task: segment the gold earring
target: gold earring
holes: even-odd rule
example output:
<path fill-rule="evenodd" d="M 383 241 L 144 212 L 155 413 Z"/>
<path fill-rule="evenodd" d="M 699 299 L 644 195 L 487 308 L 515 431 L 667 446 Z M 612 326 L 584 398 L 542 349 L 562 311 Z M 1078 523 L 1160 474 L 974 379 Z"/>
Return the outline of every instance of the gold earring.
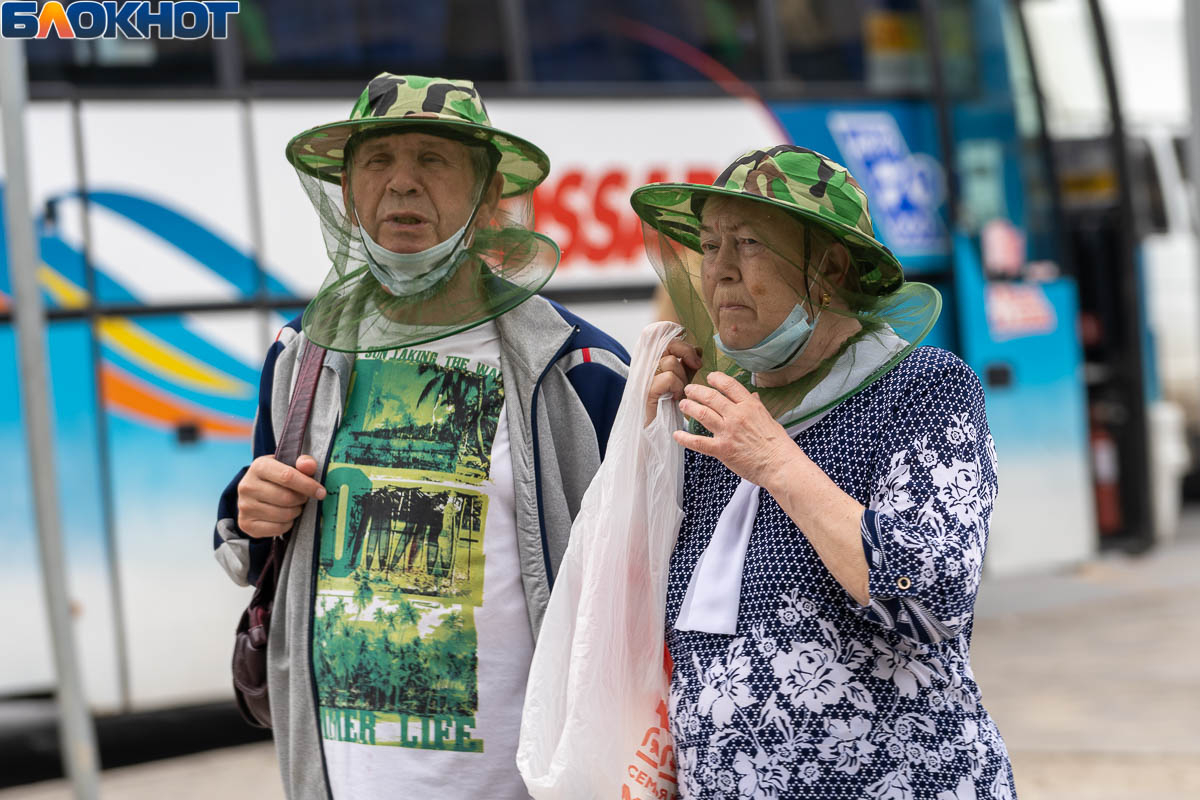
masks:
<path fill-rule="evenodd" d="M 823 308 L 829 306 L 831 301 L 831 297 L 828 292 L 824 292 L 822 296 L 822 302 L 821 304 Z"/>

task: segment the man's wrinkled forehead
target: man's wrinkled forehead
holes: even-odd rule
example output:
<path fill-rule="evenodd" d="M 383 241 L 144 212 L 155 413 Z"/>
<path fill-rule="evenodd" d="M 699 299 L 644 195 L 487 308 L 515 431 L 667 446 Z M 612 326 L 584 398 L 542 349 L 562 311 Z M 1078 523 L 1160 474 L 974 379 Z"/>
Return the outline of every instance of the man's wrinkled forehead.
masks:
<path fill-rule="evenodd" d="M 368 133 L 360 135 L 359 141 L 352 141 L 352 148 L 357 155 L 369 154 L 396 149 L 433 149 L 445 152 L 460 152 L 466 149 L 466 145 L 453 139 L 424 132 L 393 132 Z"/>
<path fill-rule="evenodd" d="M 753 224 L 748 220 L 742 217 L 736 217 L 721 216 L 713 218 L 710 222 L 702 222 L 699 229 L 703 233 L 713 234 L 721 232 L 735 231 L 744 228 L 750 227 Z"/>

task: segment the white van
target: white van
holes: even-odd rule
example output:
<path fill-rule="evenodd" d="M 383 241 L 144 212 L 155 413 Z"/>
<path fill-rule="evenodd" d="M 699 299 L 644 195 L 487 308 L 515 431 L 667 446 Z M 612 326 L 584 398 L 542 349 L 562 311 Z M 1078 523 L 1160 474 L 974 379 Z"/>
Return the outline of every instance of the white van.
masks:
<path fill-rule="evenodd" d="M 1190 473 L 1185 485 L 1189 496 L 1200 495 L 1197 455 L 1200 451 L 1200 241 L 1196 210 L 1187 173 L 1187 130 L 1164 125 L 1133 125 L 1129 129 L 1127 139 L 1140 260 L 1145 288 L 1146 321 L 1151 333 L 1160 402 L 1148 397 L 1151 458 L 1156 474 L 1151 484 L 1156 495 L 1173 489 L 1175 471 Z M 1173 516 L 1155 520 L 1160 535 L 1171 536 L 1177 527 Z M 1178 504 L 1165 498 L 1155 500 L 1156 517 L 1160 503 Z M 1180 443 L 1180 428 L 1186 431 L 1186 446 Z"/>

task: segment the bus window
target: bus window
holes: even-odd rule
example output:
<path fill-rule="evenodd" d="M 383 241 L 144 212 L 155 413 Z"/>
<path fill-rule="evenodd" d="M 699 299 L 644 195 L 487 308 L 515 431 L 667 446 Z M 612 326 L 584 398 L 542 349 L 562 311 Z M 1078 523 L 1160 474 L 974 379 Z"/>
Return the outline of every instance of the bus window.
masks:
<path fill-rule="evenodd" d="M 242 2 L 239 23 L 246 77 L 251 80 L 344 79 L 358 81 L 384 70 L 395 73 L 469 77 L 478 82 L 503 81 L 507 76 L 500 3 L 489 0 L 451 0 L 394 5 L 383 0 L 349 0 L 337 4 L 337 13 L 331 13 L 331 4 L 314 0 L 262 0 L 254 3 Z"/>
<path fill-rule="evenodd" d="M 703 3 L 681 0 L 647 3 L 640 0 L 525 0 L 524 11 L 534 80 L 542 82 L 630 82 L 653 81 L 686 82 L 711 80 L 693 54 L 698 50 L 746 81 L 764 78 L 763 54 L 758 25 L 758 3 L 753 0 L 715 0 Z"/>
<path fill-rule="evenodd" d="M 34 83 L 58 82 L 80 86 L 105 87 L 128 85 L 211 85 L 216 81 L 215 44 L 211 37 L 199 39 L 83 39 L 63 40 L 52 34 L 44 39 L 26 41 L 29 78 Z"/>
<path fill-rule="evenodd" d="M 870 94 L 924 93 L 931 89 L 928 54 L 919 0 L 779 0 L 778 17 L 789 76 L 807 83 L 822 83 L 859 85 Z M 938 4 L 938 19 L 948 90 L 963 92 L 974 83 L 970 7 L 966 0 L 952 0 Z"/>

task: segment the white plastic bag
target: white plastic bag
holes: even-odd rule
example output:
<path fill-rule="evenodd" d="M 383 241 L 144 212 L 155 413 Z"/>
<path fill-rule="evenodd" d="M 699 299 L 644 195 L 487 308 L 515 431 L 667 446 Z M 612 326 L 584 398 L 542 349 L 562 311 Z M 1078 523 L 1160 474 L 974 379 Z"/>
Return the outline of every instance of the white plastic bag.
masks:
<path fill-rule="evenodd" d="M 668 564 L 682 517 L 683 452 L 670 435 L 684 422 L 675 399 L 661 398 L 654 422 L 644 427 L 645 399 L 662 351 L 682 329 L 674 323 L 656 323 L 643 330 L 634 354 L 627 384 L 609 440 L 605 459 L 583 498 L 543 621 L 529 675 L 517 759 L 518 767 L 534 800 L 669 800 L 676 796 L 674 754 L 666 719 L 667 676 L 664 670 L 664 622 Z"/>

